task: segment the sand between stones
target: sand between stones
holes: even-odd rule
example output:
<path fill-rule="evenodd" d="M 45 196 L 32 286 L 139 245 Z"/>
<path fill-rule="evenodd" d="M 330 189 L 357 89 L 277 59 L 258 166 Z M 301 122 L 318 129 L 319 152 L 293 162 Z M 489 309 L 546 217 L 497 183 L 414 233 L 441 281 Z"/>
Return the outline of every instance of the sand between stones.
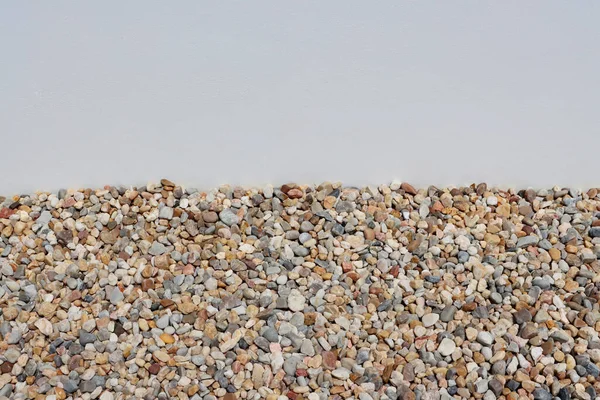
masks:
<path fill-rule="evenodd" d="M 600 313 L 599 308 L 600 200 L 596 189 L 500 190 L 482 184 L 458 188 L 416 188 L 404 182 L 358 189 L 331 182 L 315 186 L 287 185 L 257 189 L 226 186 L 204 193 L 163 180 L 145 187 L 70 190 L 0 199 L 0 398 L 23 399 L 311 399 L 554 399 L 595 399 L 600 388 Z"/>

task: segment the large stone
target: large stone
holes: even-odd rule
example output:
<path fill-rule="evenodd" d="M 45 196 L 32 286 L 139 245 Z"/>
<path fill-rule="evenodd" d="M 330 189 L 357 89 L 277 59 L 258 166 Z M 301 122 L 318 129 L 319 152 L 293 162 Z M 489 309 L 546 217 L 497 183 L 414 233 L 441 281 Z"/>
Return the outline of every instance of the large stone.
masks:
<path fill-rule="evenodd" d="M 239 221 L 239 219 L 235 211 L 229 208 L 226 208 L 219 213 L 219 217 L 222 222 L 229 226 L 236 225 Z"/>
<path fill-rule="evenodd" d="M 291 311 L 302 311 L 304 308 L 306 300 L 304 296 L 297 290 L 293 289 L 290 293 L 287 300 L 288 302 L 288 306 Z"/>
<path fill-rule="evenodd" d="M 456 345 L 454 341 L 448 338 L 444 338 L 440 343 L 438 350 L 439 351 L 441 355 L 445 357 L 450 355 L 455 351 L 456 347 Z"/>

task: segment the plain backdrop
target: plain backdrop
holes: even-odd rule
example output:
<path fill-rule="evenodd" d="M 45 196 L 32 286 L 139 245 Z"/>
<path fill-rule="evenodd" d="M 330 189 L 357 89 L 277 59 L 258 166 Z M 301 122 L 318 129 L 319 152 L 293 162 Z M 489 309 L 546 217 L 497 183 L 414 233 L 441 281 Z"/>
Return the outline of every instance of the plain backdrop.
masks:
<path fill-rule="evenodd" d="M 333 0 L 324 2 L 238 1 L 216 2 L 200 1 L 0 2 L 0 144 L 1 194 L 111 184 L 140 185 L 163 177 L 204 189 L 224 183 L 254 185 L 292 181 L 306 183 L 336 180 L 351 185 L 385 183 L 397 178 L 417 185 L 460 185 L 484 181 L 502 186 L 599 186 L 598 155 L 600 148 L 600 2 L 531 1 L 382 1 L 374 2 Z"/>

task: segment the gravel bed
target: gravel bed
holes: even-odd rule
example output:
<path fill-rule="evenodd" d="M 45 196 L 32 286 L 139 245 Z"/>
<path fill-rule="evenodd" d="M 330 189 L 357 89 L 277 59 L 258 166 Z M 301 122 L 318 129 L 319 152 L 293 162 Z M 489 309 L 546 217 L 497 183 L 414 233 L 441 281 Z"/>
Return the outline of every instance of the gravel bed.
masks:
<path fill-rule="evenodd" d="M 416 188 L 404 182 L 358 188 L 330 182 L 315 186 L 287 184 L 280 187 L 246 188 L 223 186 L 205 193 L 164 180 L 144 187 L 109 187 L 0 198 L 0 399 L 224 399 L 313 400 L 336 399 L 540 399 L 596 399 L 600 389 L 600 263 L 600 200 L 597 189 L 502 190 L 482 184 L 456 188 Z"/>

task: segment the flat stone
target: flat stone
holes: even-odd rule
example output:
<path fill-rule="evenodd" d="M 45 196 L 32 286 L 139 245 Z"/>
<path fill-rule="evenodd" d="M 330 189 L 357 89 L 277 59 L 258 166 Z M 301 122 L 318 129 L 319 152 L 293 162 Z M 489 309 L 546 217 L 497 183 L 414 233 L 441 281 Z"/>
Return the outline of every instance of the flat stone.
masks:
<path fill-rule="evenodd" d="M 439 351 L 441 355 L 445 357 L 450 355 L 455 351 L 456 347 L 456 345 L 454 341 L 448 338 L 443 338 L 438 347 L 438 351 Z"/>
<path fill-rule="evenodd" d="M 539 332 L 537 327 L 533 324 L 532 323 L 528 323 L 521 329 L 520 336 L 525 339 L 530 339 L 538 335 Z"/>
<path fill-rule="evenodd" d="M 514 322 L 520 325 L 521 324 L 532 321 L 532 316 L 529 310 L 523 308 L 511 315 L 513 315 Z"/>
<path fill-rule="evenodd" d="M 159 218 L 165 219 L 169 219 L 169 220 L 173 218 L 173 208 L 169 207 L 162 207 L 159 212 Z"/>
<path fill-rule="evenodd" d="M 350 373 L 347 369 L 343 368 L 338 368 L 332 371 L 332 375 L 336 378 L 343 380 L 345 380 L 349 379 L 350 375 Z"/>
<path fill-rule="evenodd" d="M 124 300 L 124 296 L 122 292 L 117 288 L 113 288 L 110 293 L 109 301 L 114 305 L 118 305 L 120 303 Z"/>
<path fill-rule="evenodd" d="M 37 320 L 34 324 L 39 330 L 43 335 L 48 336 L 52 335 L 53 331 L 53 327 L 51 322 L 44 318 L 40 318 L 42 319 Z"/>
<path fill-rule="evenodd" d="M 95 334 L 91 333 L 88 332 L 80 328 L 79 333 L 79 341 L 82 346 L 84 346 L 89 343 L 94 343 L 97 339 Z"/>
<path fill-rule="evenodd" d="M 422 317 L 422 322 L 424 327 L 430 327 L 434 325 L 439 319 L 439 314 L 432 313 L 428 314 L 427 314 Z"/>
<path fill-rule="evenodd" d="M 494 338 L 492 334 L 489 332 L 482 331 L 478 333 L 477 338 L 477 342 L 481 343 L 482 345 L 489 346 L 494 343 Z"/>
<path fill-rule="evenodd" d="M 302 341 L 302 345 L 300 350 L 302 354 L 304 354 L 308 356 L 314 356 L 315 352 L 314 347 L 312 343 L 309 339 L 305 339 Z"/>
<path fill-rule="evenodd" d="M 291 311 L 300 311 L 304 310 L 305 303 L 306 299 L 305 298 L 298 290 L 294 289 L 290 292 L 290 294 L 287 299 L 288 303 L 288 306 Z"/>
<path fill-rule="evenodd" d="M 449 305 L 444 308 L 440 314 L 440 319 L 441 321 L 446 323 L 452 321 L 457 311 L 456 307 L 452 305 Z"/>
<path fill-rule="evenodd" d="M 239 219 L 235 211 L 229 208 L 227 208 L 222 210 L 219 214 L 219 216 L 220 220 L 228 226 L 230 226 L 238 224 L 239 220 Z"/>
<path fill-rule="evenodd" d="M 270 327 L 269 327 L 263 332 L 262 336 L 270 342 L 278 342 L 279 340 L 279 335 L 277 331 L 274 328 Z"/>
<path fill-rule="evenodd" d="M 537 245 L 540 239 L 536 236 L 527 236 L 520 238 L 517 242 L 517 248 L 523 248 L 531 246 Z"/>
<path fill-rule="evenodd" d="M 162 243 L 155 241 L 154 241 L 148 251 L 149 254 L 154 256 L 158 256 L 163 254 L 166 252 L 166 248 Z"/>
<path fill-rule="evenodd" d="M 14 328 L 5 336 L 5 340 L 7 344 L 15 344 L 19 343 L 22 337 L 22 335 L 21 331 L 17 328 Z"/>

